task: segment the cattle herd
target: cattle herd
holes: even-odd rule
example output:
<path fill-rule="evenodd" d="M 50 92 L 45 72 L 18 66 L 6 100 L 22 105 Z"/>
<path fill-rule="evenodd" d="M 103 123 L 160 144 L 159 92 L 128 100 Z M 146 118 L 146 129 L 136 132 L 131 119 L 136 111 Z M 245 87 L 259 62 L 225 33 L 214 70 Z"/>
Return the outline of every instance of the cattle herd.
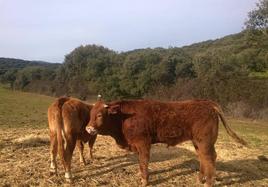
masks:
<path fill-rule="evenodd" d="M 246 146 L 246 142 L 237 135 L 227 124 L 220 106 L 216 103 L 208 100 L 190 100 L 174 102 L 163 102 L 151 100 L 127 100 L 115 101 L 107 103 L 100 99 L 93 105 L 88 104 L 77 99 L 66 97 L 61 97 L 51 104 L 48 110 L 48 120 L 50 132 L 50 155 L 51 159 L 50 170 L 52 174 L 57 173 L 56 157 L 58 152 L 65 170 L 65 178 L 67 182 L 72 182 L 71 165 L 72 154 L 77 144 L 80 155 L 80 161 L 85 164 L 83 153 L 84 144 L 88 142 L 91 159 L 92 157 L 92 150 L 97 134 L 111 136 L 119 147 L 137 153 L 139 159 L 139 163 L 141 179 L 141 184 L 146 187 L 149 177 L 148 168 L 151 144 L 162 143 L 173 146 L 185 141 L 192 141 L 194 147 L 197 153 L 200 164 L 198 180 L 206 186 L 213 186 L 215 178 L 215 164 L 217 155 L 214 147 L 218 134 L 218 125 L 220 120 L 229 135 L 237 142 Z"/>

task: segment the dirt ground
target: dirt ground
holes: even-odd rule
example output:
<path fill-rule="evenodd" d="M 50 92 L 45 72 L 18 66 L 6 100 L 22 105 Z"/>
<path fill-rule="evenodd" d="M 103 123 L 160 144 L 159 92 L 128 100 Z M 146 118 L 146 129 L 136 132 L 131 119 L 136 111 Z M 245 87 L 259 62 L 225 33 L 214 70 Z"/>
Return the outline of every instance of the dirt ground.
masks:
<path fill-rule="evenodd" d="M 63 168 L 61 163 L 58 159 L 59 172 L 58 176 L 49 176 L 49 146 L 47 118 L 47 108 L 53 102 L 55 98 L 35 94 L 20 92 L 15 92 L 0 86 L 0 186 L 67 186 L 69 185 L 65 184 Z M 250 148 L 246 148 L 239 145 L 229 138 L 220 124 L 219 136 L 216 145 L 216 149 L 218 156 L 216 168 L 217 168 L 216 186 L 268 186 L 268 161 L 264 161 L 268 156 L 268 123 L 249 120 L 228 119 L 231 128 L 249 143 Z M 98 136 L 94 149 L 94 153 L 95 159 L 91 161 L 88 158 L 88 164 L 84 167 L 79 161 L 79 155 L 75 149 L 72 165 L 74 180 L 73 184 L 69 186 L 129 186 L 134 187 L 140 185 L 140 179 L 138 173 L 138 163 L 136 155 L 119 149 L 111 137 Z M 149 179 L 149 186 L 174 186 L 178 187 L 189 186 L 203 186 L 196 183 L 196 177 L 198 173 L 199 164 L 192 145 L 189 142 L 175 147 L 167 147 L 161 144 L 154 145 L 151 150 L 151 157 L 149 167 L 150 178 Z M 88 154 L 88 148 L 84 151 Z"/>
<path fill-rule="evenodd" d="M 29 129 L 25 128 L 15 129 L 0 129 L 0 186 L 60 186 L 65 185 L 63 169 L 61 162 L 58 159 L 59 172 L 59 176 L 49 176 L 49 147 L 48 130 L 44 129 Z M 113 139 L 105 136 L 98 136 L 94 149 L 94 153 L 95 159 L 89 161 L 88 150 L 86 146 L 85 155 L 88 161 L 88 165 L 84 166 L 79 162 L 78 150 L 75 150 L 72 164 L 74 179 L 73 184 L 69 186 L 139 186 L 140 182 L 138 174 L 138 161 L 136 155 L 125 151 L 117 147 Z M 264 153 L 260 150 L 242 147 L 232 141 L 223 143 L 219 140 L 216 146 L 218 155 L 217 164 L 217 169 L 216 186 L 268 186 L 268 161 L 259 156 Z M 167 147 L 161 144 L 154 145 L 151 150 L 151 157 L 149 167 L 150 178 L 149 179 L 149 186 L 203 186 L 196 183 L 199 164 L 191 143 L 185 143 L 175 147 Z"/>

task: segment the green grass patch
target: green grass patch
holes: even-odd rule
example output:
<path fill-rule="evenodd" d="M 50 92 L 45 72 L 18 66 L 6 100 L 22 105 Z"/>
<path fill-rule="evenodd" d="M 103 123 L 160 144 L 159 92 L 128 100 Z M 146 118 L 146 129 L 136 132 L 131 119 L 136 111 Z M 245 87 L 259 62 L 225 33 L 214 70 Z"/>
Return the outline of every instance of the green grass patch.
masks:
<path fill-rule="evenodd" d="M 263 72 L 251 72 L 249 76 L 251 77 L 262 78 L 268 78 L 268 70 L 267 70 Z"/>
<path fill-rule="evenodd" d="M 250 148 L 256 148 L 262 150 L 266 154 L 268 154 L 268 143 L 267 145 L 268 139 L 268 123 L 266 122 L 257 122 L 251 121 L 247 119 L 244 120 L 228 119 L 228 123 L 232 130 L 234 131 L 248 143 Z M 233 141 L 229 135 L 227 133 L 223 126 L 220 123 L 220 127 L 219 136 L 220 141 L 226 142 Z"/>
<path fill-rule="evenodd" d="M 21 92 L 17 91 L 13 91 L 1 85 L 0 86 L 0 128 L 26 128 L 24 127 L 31 128 L 47 128 L 47 109 L 49 105 L 53 102 L 54 98 L 46 96 L 30 93 Z"/>
<path fill-rule="evenodd" d="M 55 98 L 36 94 L 23 92 L 13 91 L 2 86 L 0 86 L 0 128 L 29 128 L 40 129 L 48 127 L 47 120 L 47 109 L 49 105 L 53 102 Z M 248 142 L 250 147 L 255 148 L 262 149 L 268 154 L 268 122 L 256 122 L 248 120 L 244 120 L 228 119 L 228 123 L 233 130 L 240 136 Z M 219 137 L 219 141 L 228 142 L 233 141 L 226 132 L 222 125 L 220 123 Z"/>

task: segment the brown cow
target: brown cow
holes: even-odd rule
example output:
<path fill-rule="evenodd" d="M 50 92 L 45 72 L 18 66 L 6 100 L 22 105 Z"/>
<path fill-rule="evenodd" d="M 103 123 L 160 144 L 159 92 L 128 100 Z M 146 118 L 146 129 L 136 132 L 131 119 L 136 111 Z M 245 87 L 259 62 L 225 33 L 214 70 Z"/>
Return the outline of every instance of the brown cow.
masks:
<path fill-rule="evenodd" d="M 214 146 L 217 139 L 219 118 L 220 118 L 228 134 L 238 142 L 245 145 L 247 143 L 240 138 L 230 129 L 225 120 L 221 109 L 216 103 L 206 100 L 191 100 L 180 102 L 162 102 L 150 100 L 123 100 L 106 104 L 102 101 L 98 101 L 93 107 L 91 111 L 90 121 L 86 129 L 91 134 L 96 134 L 109 135 L 113 137 L 118 145 L 123 148 L 129 149 L 138 153 L 140 170 L 142 179 L 142 184 L 145 185 L 148 183 L 148 166 L 151 144 L 160 143 L 165 143 L 169 146 L 174 146 L 184 141 L 191 140 L 197 152 L 200 162 L 200 169 L 199 178 L 200 182 L 205 182 L 205 186 L 212 186 L 214 182 L 216 153 Z"/>
<path fill-rule="evenodd" d="M 48 110 L 48 120 L 50 132 L 50 154 L 51 158 L 50 173 L 57 173 L 56 157 L 58 151 L 65 170 L 65 177 L 67 182 L 71 182 L 72 177 L 71 172 L 71 160 L 73 152 L 76 144 L 79 148 L 80 158 L 80 162 L 86 163 L 83 154 L 83 149 L 84 147 L 83 142 L 88 142 L 90 152 L 90 156 L 92 159 L 92 151 L 93 145 L 96 139 L 96 135 L 90 135 L 84 130 L 90 118 L 90 111 L 92 106 L 82 102 L 81 100 L 65 97 L 61 97 L 51 104 Z"/>

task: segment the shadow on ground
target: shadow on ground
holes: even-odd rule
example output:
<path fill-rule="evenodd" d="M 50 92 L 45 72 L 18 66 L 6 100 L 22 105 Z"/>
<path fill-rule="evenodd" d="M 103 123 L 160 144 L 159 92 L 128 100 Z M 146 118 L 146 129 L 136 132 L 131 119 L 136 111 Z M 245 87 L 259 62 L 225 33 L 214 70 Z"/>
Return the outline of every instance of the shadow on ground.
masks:
<path fill-rule="evenodd" d="M 20 149 L 31 148 L 44 146 L 48 146 L 49 145 L 49 141 L 46 139 L 28 139 L 21 141 L 17 142 L 13 140 L 15 139 L 9 138 L 8 139 L 4 139 L 0 141 L 0 151 L 4 149 L 4 148 L 13 149 L 13 151 Z"/>
<path fill-rule="evenodd" d="M 151 180 L 149 180 L 150 185 L 160 185 L 165 182 L 169 181 L 171 179 L 179 176 L 188 175 L 194 175 L 199 169 L 199 162 L 196 158 L 195 153 L 183 148 L 174 147 L 168 149 L 163 146 L 154 146 L 151 151 L 151 158 L 150 163 L 160 162 L 178 159 L 182 156 L 189 158 L 189 159 L 178 164 L 172 166 L 158 167 L 161 169 L 151 170 L 150 172 Z M 252 181 L 260 180 L 268 178 L 268 161 L 261 161 L 257 159 L 251 159 L 224 161 L 218 161 L 216 166 L 217 174 L 216 178 L 217 182 L 216 186 L 220 186 L 240 184 L 241 185 L 247 182 Z M 109 172 L 122 172 L 127 175 L 131 175 L 126 167 L 133 165 L 138 168 L 138 160 L 136 154 L 130 153 L 124 155 L 116 156 L 107 158 L 107 157 L 96 158 L 98 164 L 94 167 L 88 166 L 82 169 L 74 171 L 76 173 L 82 172 L 86 170 L 89 171 L 97 171 L 93 173 L 88 175 L 88 177 L 100 176 L 105 174 Z M 161 178 L 153 176 L 160 176 L 161 174 Z"/>

